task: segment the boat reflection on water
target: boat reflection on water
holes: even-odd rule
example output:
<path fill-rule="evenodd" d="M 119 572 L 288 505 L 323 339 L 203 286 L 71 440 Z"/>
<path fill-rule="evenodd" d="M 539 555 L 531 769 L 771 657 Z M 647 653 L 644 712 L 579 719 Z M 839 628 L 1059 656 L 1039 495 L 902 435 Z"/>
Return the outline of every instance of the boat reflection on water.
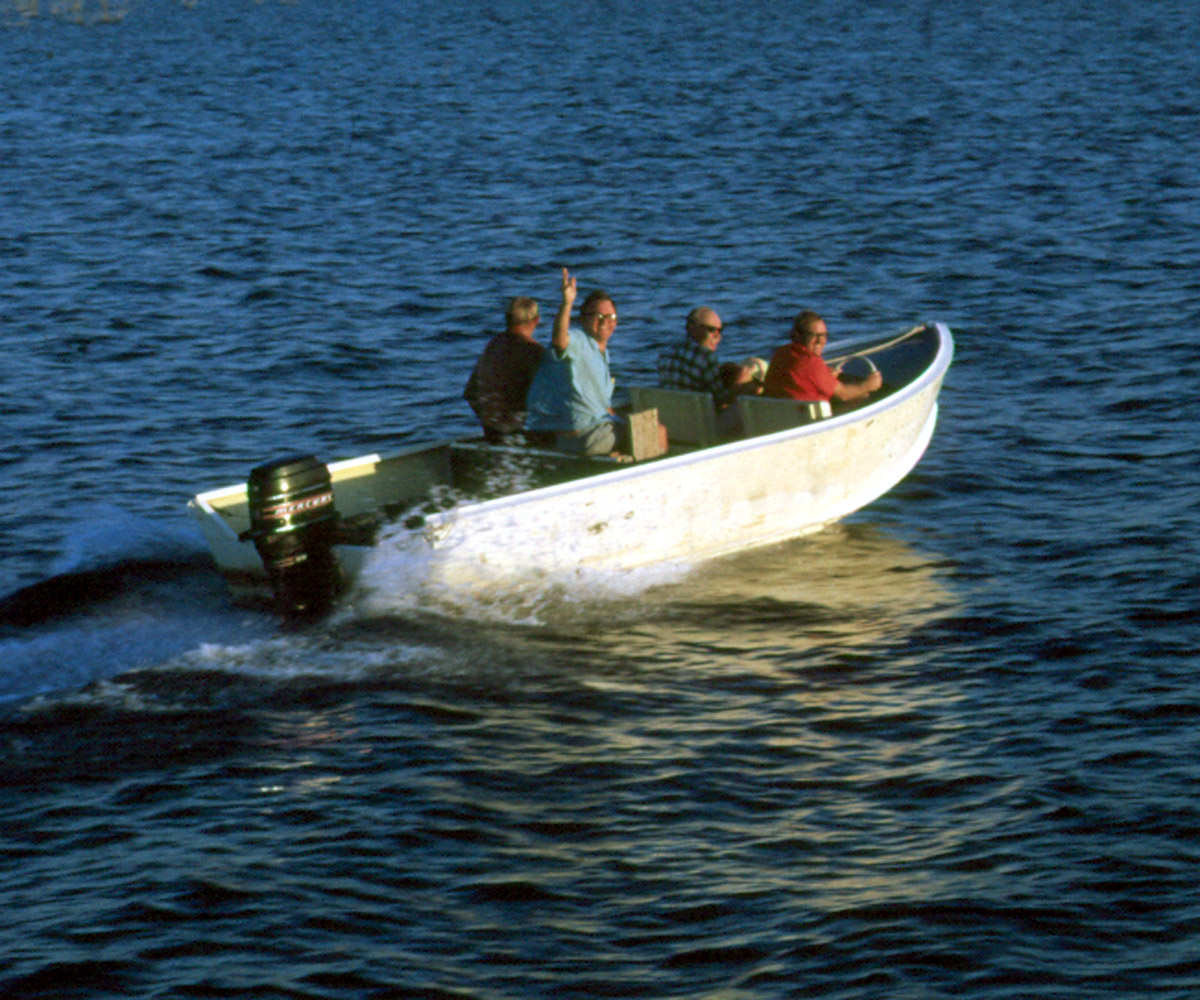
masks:
<path fill-rule="evenodd" d="M 873 525 L 843 523 L 811 536 L 705 563 L 679 581 L 649 589 L 637 602 L 641 611 L 602 636 L 613 654 L 643 661 L 669 657 L 675 664 L 721 671 L 794 669 L 799 664 L 819 665 L 906 641 L 914 631 L 952 612 L 957 602 L 940 577 L 938 563 Z"/>

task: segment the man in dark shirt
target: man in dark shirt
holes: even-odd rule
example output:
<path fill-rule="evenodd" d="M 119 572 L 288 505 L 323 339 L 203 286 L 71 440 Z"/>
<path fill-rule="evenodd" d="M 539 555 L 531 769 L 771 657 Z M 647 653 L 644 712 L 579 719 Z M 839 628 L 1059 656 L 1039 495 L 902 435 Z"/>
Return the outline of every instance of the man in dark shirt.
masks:
<path fill-rule="evenodd" d="M 527 391 L 542 358 L 544 347 L 533 338 L 540 319 L 538 303 L 534 299 L 521 296 L 511 300 L 506 311 L 506 329 L 491 338 L 477 362 L 464 391 L 464 396 L 479 419 L 487 441 L 500 444 L 524 428 Z"/>
<path fill-rule="evenodd" d="M 722 382 L 716 351 L 721 339 L 723 328 L 718 314 L 710 307 L 697 307 L 688 314 L 686 321 L 687 336 L 668 350 L 658 360 L 659 383 L 666 388 L 711 392 L 718 406 L 727 405 L 733 397 Z"/>
<path fill-rule="evenodd" d="M 723 325 L 719 316 L 713 308 L 702 306 L 691 310 L 686 319 L 686 337 L 674 345 L 657 360 L 659 384 L 665 388 L 706 392 L 711 393 L 721 430 L 729 435 L 740 430 L 736 408 L 730 406 L 738 392 L 755 392 L 757 385 L 752 368 L 747 364 L 720 363 L 716 352 L 722 338 Z"/>

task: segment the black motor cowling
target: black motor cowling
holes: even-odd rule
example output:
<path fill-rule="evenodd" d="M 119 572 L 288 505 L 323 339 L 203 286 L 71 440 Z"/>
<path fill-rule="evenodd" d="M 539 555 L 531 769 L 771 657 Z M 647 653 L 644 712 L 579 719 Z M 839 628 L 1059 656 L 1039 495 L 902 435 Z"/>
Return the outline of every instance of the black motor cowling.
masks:
<path fill-rule="evenodd" d="M 281 458 L 254 468 L 247 483 L 250 529 L 240 537 L 252 540 L 270 580 L 277 611 L 288 618 L 312 618 L 328 611 L 340 587 L 340 575 L 333 551 L 333 545 L 338 516 L 335 508 L 330 476 L 327 467 L 312 455 Z"/>

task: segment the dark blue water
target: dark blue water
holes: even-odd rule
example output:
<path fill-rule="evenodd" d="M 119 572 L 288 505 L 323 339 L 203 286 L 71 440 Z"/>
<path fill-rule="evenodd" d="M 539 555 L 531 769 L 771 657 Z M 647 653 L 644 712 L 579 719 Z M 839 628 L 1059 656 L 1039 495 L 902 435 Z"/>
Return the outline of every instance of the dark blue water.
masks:
<path fill-rule="evenodd" d="M 1191 997 L 1200 993 L 1197 631 L 1200 348 L 1200 29 L 1190 4 L 845 4 L 377 3 L 0 2 L 0 596 L 0 837 L 0 995 L 7 997 L 721 997 Z M 696 303 L 719 309 L 731 357 L 768 351 L 804 305 L 824 312 L 834 338 L 943 319 L 958 339 L 933 443 L 916 471 L 887 496 L 822 535 L 671 574 L 565 582 L 483 600 L 447 593 L 430 607 L 396 570 L 370 582 L 385 598 L 298 632 L 230 604 L 183 509 L 186 499 L 284 451 L 341 457 L 471 430 L 460 389 L 507 296 L 530 293 L 552 309 L 560 265 L 613 293 L 622 317 L 611 351 L 622 380 L 645 379 Z"/>

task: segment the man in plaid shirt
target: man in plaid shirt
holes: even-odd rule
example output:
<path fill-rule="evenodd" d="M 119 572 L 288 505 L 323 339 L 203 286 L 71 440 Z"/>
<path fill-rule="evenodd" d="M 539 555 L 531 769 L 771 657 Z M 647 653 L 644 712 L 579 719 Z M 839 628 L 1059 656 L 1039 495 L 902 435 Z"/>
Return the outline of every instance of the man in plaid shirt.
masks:
<path fill-rule="evenodd" d="M 694 309 L 688 314 L 686 322 L 687 338 L 677 344 L 658 359 L 659 384 L 665 388 L 710 392 L 719 411 L 730 405 L 734 397 L 734 389 L 723 381 L 716 352 L 722 336 L 722 323 L 717 313 L 711 308 L 703 306 Z"/>

